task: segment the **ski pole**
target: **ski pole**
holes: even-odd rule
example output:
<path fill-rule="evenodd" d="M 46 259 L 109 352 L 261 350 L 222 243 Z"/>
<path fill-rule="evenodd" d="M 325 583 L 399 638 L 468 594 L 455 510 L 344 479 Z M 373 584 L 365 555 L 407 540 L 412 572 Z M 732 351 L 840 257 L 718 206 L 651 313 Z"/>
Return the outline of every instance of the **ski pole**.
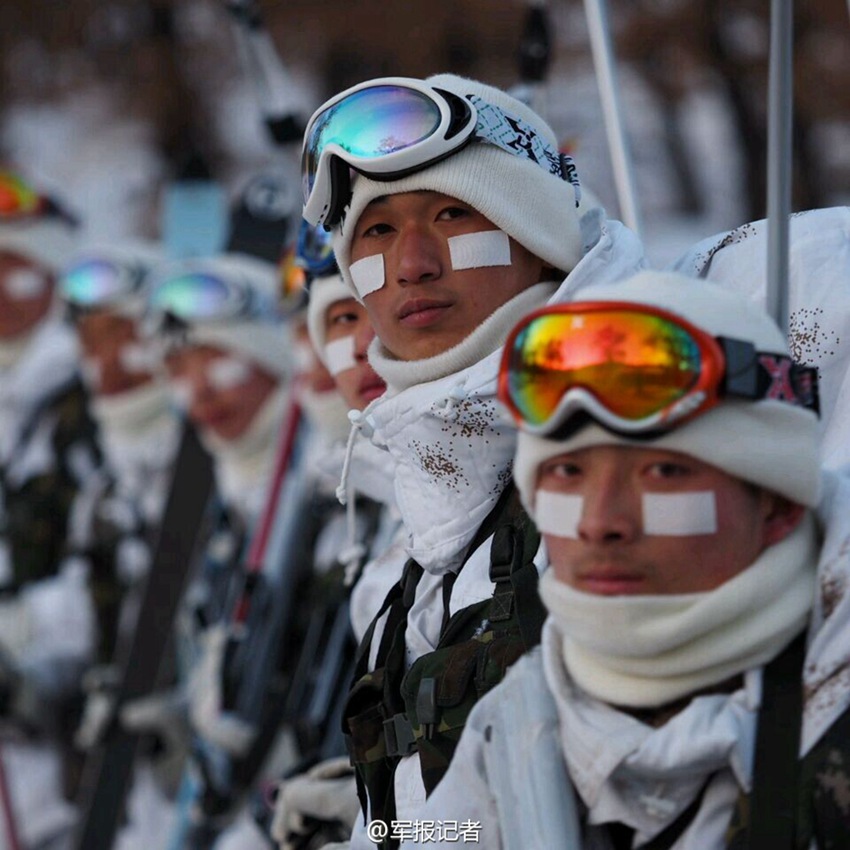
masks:
<path fill-rule="evenodd" d="M 771 0 L 768 109 L 767 207 L 768 211 L 767 310 L 787 336 L 789 325 L 788 283 L 789 277 L 789 217 L 791 209 L 792 164 L 793 68 L 793 0 Z"/>
<path fill-rule="evenodd" d="M 530 0 L 524 23 L 518 51 L 518 83 L 510 89 L 511 94 L 527 104 L 539 114 L 544 115 L 546 111 L 543 107 L 543 89 L 550 62 L 551 48 L 551 29 L 545 0 Z"/>
<path fill-rule="evenodd" d="M 623 222 L 640 236 L 641 224 L 633 180 L 633 171 L 629 146 L 624 127 L 618 93 L 618 86 L 606 0 L 585 0 L 585 11 L 588 24 L 591 49 L 599 89 L 604 121 L 618 198 Z"/>
<path fill-rule="evenodd" d="M 4 759 L 2 749 L 2 745 L 0 745 L 0 807 L 2 807 L 4 824 L 10 850 L 21 850 L 21 845 L 19 839 L 11 795 L 8 783 L 8 778 L 5 769 Z"/>
<path fill-rule="evenodd" d="M 293 106 L 292 100 L 293 82 L 279 56 L 269 33 L 264 24 L 257 0 L 224 0 L 224 5 L 234 23 L 234 30 L 239 52 L 256 89 L 259 105 L 268 131 L 275 144 L 282 146 L 301 141 L 304 125 Z"/>

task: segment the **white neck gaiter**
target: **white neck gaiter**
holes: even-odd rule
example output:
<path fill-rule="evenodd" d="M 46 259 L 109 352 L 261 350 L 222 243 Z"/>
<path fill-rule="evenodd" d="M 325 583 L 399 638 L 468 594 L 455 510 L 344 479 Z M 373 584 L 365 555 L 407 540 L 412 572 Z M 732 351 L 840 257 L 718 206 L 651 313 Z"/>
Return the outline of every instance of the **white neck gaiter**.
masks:
<path fill-rule="evenodd" d="M 280 431 L 290 397 L 288 384 L 281 384 L 268 397 L 245 432 L 235 440 L 225 440 L 209 432 L 201 432 L 201 441 L 214 457 L 217 483 L 222 497 L 226 503 L 240 513 L 249 526 L 257 520 L 266 498 L 266 492 L 273 469 Z"/>
<path fill-rule="evenodd" d="M 372 442 L 389 453 L 388 468 L 393 471 L 396 502 L 408 537 L 406 552 L 432 575 L 458 569 L 468 546 L 509 480 L 516 443 L 516 430 L 502 412 L 495 397 L 501 346 L 519 316 L 543 305 L 554 284 L 538 284 L 527 289 L 499 309 L 458 346 L 434 358 L 408 362 L 385 360 L 391 369 L 375 368 L 388 382 L 388 391 L 365 409 L 363 419 L 371 431 Z M 458 371 L 452 371 L 460 362 L 470 364 Z"/>
<path fill-rule="evenodd" d="M 98 425 L 101 444 L 111 469 L 117 477 L 119 486 L 123 491 L 150 503 L 153 513 L 164 497 L 169 478 L 168 474 L 175 457 L 180 435 L 180 422 L 171 408 L 168 390 L 163 382 L 155 380 L 131 390 L 110 396 L 94 396 L 91 406 L 92 414 Z M 157 487 L 164 492 L 155 494 L 149 491 Z"/>
<path fill-rule="evenodd" d="M 33 336 L 33 332 L 29 332 L 10 339 L 0 340 L 0 371 L 7 370 L 13 368 L 24 355 Z"/>
<path fill-rule="evenodd" d="M 558 287 L 556 283 L 538 283 L 524 290 L 496 310 L 461 342 L 444 352 L 426 359 L 411 361 L 398 360 L 386 350 L 376 336 L 368 350 L 369 362 L 375 370 L 387 383 L 389 387 L 399 391 L 415 385 L 430 382 L 470 367 L 500 347 L 520 317 L 543 305 Z"/>
<path fill-rule="evenodd" d="M 551 568 L 541 577 L 539 590 L 542 600 L 563 637 L 563 655 L 566 668 L 577 684 L 593 697 L 612 704 L 638 708 L 659 706 L 767 663 L 807 625 L 816 591 L 815 571 L 818 549 L 817 534 L 813 517 L 808 511 L 795 531 L 779 543 L 767 548 L 748 568 L 709 593 L 643 596 L 605 596 L 578 592 L 556 579 Z"/>
<path fill-rule="evenodd" d="M 317 392 L 305 386 L 298 390 L 298 400 L 310 422 L 328 443 L 343 442 L 347 439 L 351 424 L 348 418 L 348 406 L 340 394 L 335 390 Z"/>
<path fill-rule="evenodd" d="M 132 442 L 177 419 L 171 409 L 170 395 L 163 381 L 153 380 L 128 391 L 106 396 L 94 395 L 92 402 L 92 412 L 100 427 L 111 437 Z"/>

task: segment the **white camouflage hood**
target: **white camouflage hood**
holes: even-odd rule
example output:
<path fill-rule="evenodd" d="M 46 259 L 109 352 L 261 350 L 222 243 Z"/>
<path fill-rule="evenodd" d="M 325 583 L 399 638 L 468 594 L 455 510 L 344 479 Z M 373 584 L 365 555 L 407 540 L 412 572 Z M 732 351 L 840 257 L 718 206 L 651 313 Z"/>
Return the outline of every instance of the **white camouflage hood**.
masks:
<path fill-rule="evenodd" d="M 821 461 L 828 468 L 837 468 L 850 461 L 850 377 L 850 288 L 846 285 L 850 275 L 850 206 L 800 212 L 790 217 L 789 318 L 789 346 L 795 361 L 818 367 L 820 383 L 821 419 Z M 767 260 L 767 221 L 760 220 L 701 241 L 674 264 L 673 268 L 686 274 L 711 280 L 742 293 L 763 306 L 766 300 Z"/>

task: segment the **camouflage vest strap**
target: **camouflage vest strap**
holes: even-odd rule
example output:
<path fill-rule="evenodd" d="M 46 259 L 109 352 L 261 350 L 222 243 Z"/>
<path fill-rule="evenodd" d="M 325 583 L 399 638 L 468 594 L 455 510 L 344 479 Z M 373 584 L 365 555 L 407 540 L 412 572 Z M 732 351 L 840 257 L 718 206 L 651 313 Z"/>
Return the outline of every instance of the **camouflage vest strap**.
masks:
<path fill-rule="evenodd" d="M 85 389 L 76 377 L 61 386 L 35 408 L 21 431 L 12 458 L 21 455 L 33 439 L 46 427 L 50 429 L 50 448 L 54 461 L 49 468 L 21 482 L 12 484 L 8 469 L 2 471 L 2 534 L 11 557 L 13 569 L 12 590 L 25 583 L 53 575 L 65 551 L 67 523 L 73 501 L 87 474 L 101 463 L 102 459 L 96 441 L 96 427 L 87 410 Z"/>
<path fill-rule="evenodd" d="M 421 748 L 422 732 L 406 686 L 405 665 L 407 615 L 415 599 L 415 590 L 422 573 L 422 567 L 412 560 L 407 563 L 402 580 L 392 589 L 361 643 L 354 684 L 344 711 L 343 727 L 353 764 L 356 768 L 361 804 L 365 815 L 367 793 L 371 816 L 389 822 L 395 815 L 393 774 L 401 758 Z M 533 533 L 517 550 L 518 560 L 528 550 L 532 560 L 539 544 L 539 537 L 522 511 L 513 483 L 509 484 L 467 548 L 461 569 L 474 552 L 503 525 L 522 525 L 520 517 Z M 466 642 L 487 615 L 492 599 L 486 599 L 455 614 L 445 625 L 436 651 L 417 660 L 414 667 L 438 656 L 446 658 L 454 648 L 446 642 Z M 516 659 L 526 647 L 517 646 L 511 650 L 496 646 L 486 678 L 499 681 L 509 663 Z M 479 652 L 480 643 L 461 651 L 449 667 L 448 679 L 463 690 L 468 679 L 462 659 L 464 651 Z M 412 701 L 418 700 L 427 719 L 432 692 L 435 700 L 446 698 L 454 702 L 458 696 L 451 683 L 439 698 L 426 682 L 420 697 L 418 689 Z M 366 672 L 376 623 L 386 614 L 387 618 L 374 672 Z M 455 573 L 445 578 L 444 601 L 447 607 Z M 384 850 L 394 847 L 398 843 L 388 838 L 379 846 Z M 516 606 L 502 599 L 502 608 L 513 612 Z M 504 577 L 500 572 L 497 590 L 505 590 Z M 505 625 L 516 626 L 516 616 L 512 613 Z M 465 710 L 463 720 L 478 696 L 477 692 Z M 449 746 L 453 753 L 456 736 Z M 426 780 L 426 788 L 430 791 L 431 783 Z"/>
<path fill-rule="evenodd" d="M 810 756 L 805 757 L 803 768 L 798 757 L 803 705 L 802 674 L 805 654 L 806 636 L 804 631 L 764 668 L 761 705 L 759 710 L 753 769 L 752 794 L 739 797 L 726 837 L 727 850 L 808 850 L 811 841 L 805 835 L 811 802 L 808 798 L 805 781 L 800 783 Z M 840 843 L 817 843 L 818 847 L 845 846 Z M 844 819 L 850 827 L 850 817 Z"/>
<path fill-rule="evenodd" d="M 521 506 L 515 488 L 510 487 L 492 533 L 489 576 L 496 587 L 491 597 L 457 612 L 449 619 L 435 651 L 417 659 L 406 674 L 401 688 L 405 703 L 405 713 L 418 749 L 424 785 L 429 795 L 447 770 L 467 718 L 477 700 L 501 681 L 509 667 L 524 653 L 539 642 L 545 611 L 536 591 L 538 574 L 533 560 L 539 546 L 539 535 Z"/>
<path fill-rule="evenodd" d="M 411 559 L 407 561 L 401 580 L 393 586 L 363 638 L 357 652 L 353 684 L 343 709 L 342 729 L 352 764 L 355 768 L 359 801 L 365 817 L 367 810 L 367 798 L 371 803 L 371 814 L 374 819 L 388 820 L 395 808 L 393 776 L 398 759 L 388 753 L 384 724 L 403 708 L 393 683 L 401 680 L 404 671 L 405 631 L 408 612 L 413 603 L 416 587 L 423 573 L 421 566 Z M 377 656 L 377 668 L 370 672 L 368 664 L 376 626 L 386 614 L 386 621 Z"/>

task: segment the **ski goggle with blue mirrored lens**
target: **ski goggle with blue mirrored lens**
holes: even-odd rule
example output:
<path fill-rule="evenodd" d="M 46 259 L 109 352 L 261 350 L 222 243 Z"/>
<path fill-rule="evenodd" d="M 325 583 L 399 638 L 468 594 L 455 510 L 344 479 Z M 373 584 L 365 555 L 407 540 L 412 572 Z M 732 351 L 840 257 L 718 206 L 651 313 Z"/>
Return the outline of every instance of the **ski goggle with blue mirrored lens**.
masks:
<path fill-rule="evenodd" d="M 711 409 L 725 397 L 779 400 L 818 411 L 817 370 L 796 364 L 787 355 L 758 352 L 750 342 L 714 337 L 668 311 L 641 304 L 599 301 L 571 303 L 548 307 L 530 314 L 515 327 L 506 342 L 499 371 L 498 394 L 521 430 L 541 436 L 560 435 L 578 414 L 589 415 L 607 429 L 627 435 L 650 435 L 675 427 Z"/>
<path fill-rule="evenodd" d="M 186 270 L 160 279 L 153 284 L 148 303 L 150 317 L 155 329 L 160 329 L 164 323 L 176 321 L 185 325 L 224 322 L 242 319 L 256 319 L 272 321 L 278 318 L 277 307 L 269 299 L 265 299 L 244 280 L 201 270 Z"/>
<path fill-rule="evenodd" d="M 328 101 L 313 114 L 306 129 L 302 151 L 302 186 L 305 203 L 303 217 L 312 224 L 331 228 L 339 222 L 351 195 L 351 169 L 377 180 L 394 180 L 423 169 L 450 156 L 474 140 L 493 144 L 514 155 L 526 157 L 551 173 L 573 184 L 577 202 L 580 196 L 577 175 L 571 158 L 551 148 L 531 125 L 474 95 L 462 97 L 415 79 L 387 77 L 356 85 Z"/>
<path fill-rule="evenodd" d="M 59 282 L 59 293 L 63 300 L 71 307 L 84 310 L 96 309 L 115 305 L 134 295 L 139 295 L 145 278 L 145 270 L 140 267 L 115 262 L 101 258 L 93 258 L 78 261 L 61 275 Z"/>
<path fill-rule="evenodd" d="M 320 225 L 315 226 L 302 219 L 298 238 L 296 262 L 305 270 L 311 278 L 327 276 L 338 272 L 338 268 L 333 250 L 331 233 Z"/>

